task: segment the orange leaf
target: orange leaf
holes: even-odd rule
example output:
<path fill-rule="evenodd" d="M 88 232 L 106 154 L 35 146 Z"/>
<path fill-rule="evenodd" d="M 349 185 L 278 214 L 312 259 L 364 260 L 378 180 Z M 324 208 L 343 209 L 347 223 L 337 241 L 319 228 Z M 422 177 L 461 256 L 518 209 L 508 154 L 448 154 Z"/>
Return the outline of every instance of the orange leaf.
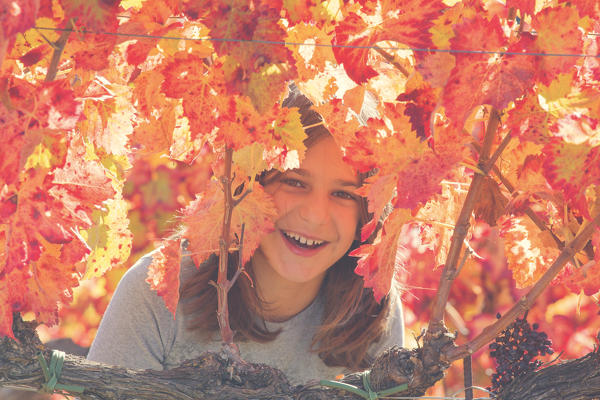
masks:
<path fill-rule="evenodd" d="M 197 197 L 183 212 L 183 222 L 186 226 L 187 236 L 190 242 L 189 249 L 196 265 L 200 265 L 212 253 L 219 254 L 219 243 L 224 217 L 224 194 L 216 181 L 212 181 L 202 197 Z M 234 208 L 231 219 L 230 238 L 240 237 L 242 224 L 245 225 L 242 263 L 246 263 L 257 248 L 262 237 L 273 229 L 273 222 L 277 214 L 270 196 L 266 194 L 260 185 L 255 184 L 251 192 Z M 242 181 L 237 179 L 233 186 L 237 188 Z M 243 176 L 241 172 L 237 176 Z M 249 186 L 246 181 L 245 186 Z"/>
<path fill-rule="evenodd" d="M 583 49 L 582 30 L 579 26 L 579 15 L 576 8 L 567 6 L 555 7 L 546 8 L 534 16 L 532 22 L 532 27 L 536 32 L 535 48 L 536 52 L 551 54 L 583 54 Z M 556 56 L 541 57 L 540 67 L 537 71 L 537 78 L 547 86 L 558 74 L 572 71 L 578 59 L 578 57 Z"/>
<path fill-rule="evenodd" d="M 179 299 L 179 285 L 180 287 L 179 275 L 181 259 L 181 239 L 175 240 L 167 240 L 163 241 L 163 245 L 152 255 L 152 261 L 148 269 L 148 276 L 146 280 L 150 285 L 151 289 L 156 290 L 158 295 L 162 297 L 168 310 L 170 310 L 174 319 Z"/>

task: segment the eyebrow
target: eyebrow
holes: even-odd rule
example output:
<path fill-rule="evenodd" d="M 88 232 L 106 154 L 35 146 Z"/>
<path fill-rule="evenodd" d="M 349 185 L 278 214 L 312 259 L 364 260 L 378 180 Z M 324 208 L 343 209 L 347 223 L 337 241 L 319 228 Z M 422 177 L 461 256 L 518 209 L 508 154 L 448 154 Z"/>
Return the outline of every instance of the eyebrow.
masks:
<path fill-rule="evenodd" d="M 338 179 L 333 182 L 342 186 L 349 187 L 359 188 L 361 186 L 355 181 L 348 180 L 344 179 Z M 305 177 L 310 177 L 313 175 L 308 171 L 307 170 L 300 168 L 296 168 L 298 169 L 292 169 L 285 172 L 293 172 Z"/>

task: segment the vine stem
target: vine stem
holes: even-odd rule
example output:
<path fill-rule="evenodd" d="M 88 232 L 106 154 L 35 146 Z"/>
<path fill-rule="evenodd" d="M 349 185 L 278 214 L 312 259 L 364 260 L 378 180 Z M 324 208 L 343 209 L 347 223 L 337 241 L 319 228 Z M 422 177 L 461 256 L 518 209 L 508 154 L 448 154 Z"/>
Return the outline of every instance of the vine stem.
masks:
<path fill-rule="evenodd" d="M 62 53 L 69 37 L 73 29 L 73 19 L 69 19 L 65 28 L 61 34 L 58 40 L 53 44 L 54 50 L 50 63 L 46 76 L 45 81 L 48 82 L 53 81 L 56 77 L 58 71 L 58 67 Z"/>
<path fill-rule="evenodd" d="M 233 332 L 229 324 L 228 301 L 228 293 L 233 283 L 228 278 L 227 274 L 228 270 L 230 239 L 231 219 L 233 212 L 235 206 L 231 188 L 232 159 L 233 149 L 227 148 L 225 152 L 225 168 L 224 173 L 220 179 L 223 188 L 225 204 L 224 211 L 224 216 L 219 244 L 219 260 L 217 284 L 218 307 L 217 312 L 217 316 L 223 344 L 235 358 L 240 359 L 239 350 L 233 341 Z"/>
<path fill-rule="evenodd" d="M 453 281 L 456 276 L 457 267 L 464 239 L 467 233 L 469 225 L 469 221 L 475 204 L 479 197 L 479 194 L 485 175 L 479 173 L 475 173 L 467 194 L 459 216 L 455 225 L 447 258 L 433 303 L 432 315 L 430 320 L 426 338 L 433 336 L 444 330 L 443 318 L 445 307 Z M 500 113 L 493 107 L 490 111 L 487 127 L 479 157 L 479 168 L 486 173 L 490 169 L 492 164 L 488 163 L 494 136 L 500 122 Z M 498 157 L 495 153 L 492 160 Z"/>
<path fill-rule="evenodd" d="M 494 323 L 485 328 L 479 335 L 469 342 L 463 345 L 449 349 L 444 354 L 448 362 L 454 361 L 473 353 L 491 341 L 502 331 L 506 329 L 515 319 L 525 311 L 529 309 L 539 296 L 572 257 L 584 247 L 592 235 L 595 229 L 600 223 L 600 213 L 588 224 L 581 231 L 562 251 L 555 261 L 536 283 L 527 294 L 523 297 L 506 313 Z"/>

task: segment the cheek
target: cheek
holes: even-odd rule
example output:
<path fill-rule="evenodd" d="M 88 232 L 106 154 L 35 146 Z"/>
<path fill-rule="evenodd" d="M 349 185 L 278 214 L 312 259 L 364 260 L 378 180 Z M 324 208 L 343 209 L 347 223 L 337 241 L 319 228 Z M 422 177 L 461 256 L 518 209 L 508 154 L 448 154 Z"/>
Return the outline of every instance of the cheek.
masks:
<path fill-rule="evenodd" d="M 341 220 L 343 223 L 343 227 L 342 229 L 344 233 L 344 238 L 351 243 L 356 239 L 360 237 L 360 232 L 359 213 L 358 209 L 350 212 L 345 215 Z"/>
<path fill-rule="evenodd" d="M 287 214 L 294 206 L 293 198 L 286 194 L 281 192 L 274 193 L 272 197 L 277 211 L 277 219 L 281 218 Z"/>

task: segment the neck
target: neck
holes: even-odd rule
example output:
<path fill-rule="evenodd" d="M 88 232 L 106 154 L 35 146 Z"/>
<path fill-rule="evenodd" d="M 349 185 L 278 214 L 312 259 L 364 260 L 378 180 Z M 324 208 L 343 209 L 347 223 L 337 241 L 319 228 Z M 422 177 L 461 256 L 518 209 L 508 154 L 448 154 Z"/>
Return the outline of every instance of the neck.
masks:
<path fill-rule="evenodd" d="M 266 267 L 267 260 L 258 248 L 253 257 L 252 262 L 254 277 L 254 282 L 259 296 L 264 303 L 263 316 L 265 320 L 273 322 L 279 322 L 287 320 L 301 312 L 311 304 L 317 296 L 323 280 L 324 274 L 308 282 L 291 282 L 283 279 L 271 268 Z"/>

